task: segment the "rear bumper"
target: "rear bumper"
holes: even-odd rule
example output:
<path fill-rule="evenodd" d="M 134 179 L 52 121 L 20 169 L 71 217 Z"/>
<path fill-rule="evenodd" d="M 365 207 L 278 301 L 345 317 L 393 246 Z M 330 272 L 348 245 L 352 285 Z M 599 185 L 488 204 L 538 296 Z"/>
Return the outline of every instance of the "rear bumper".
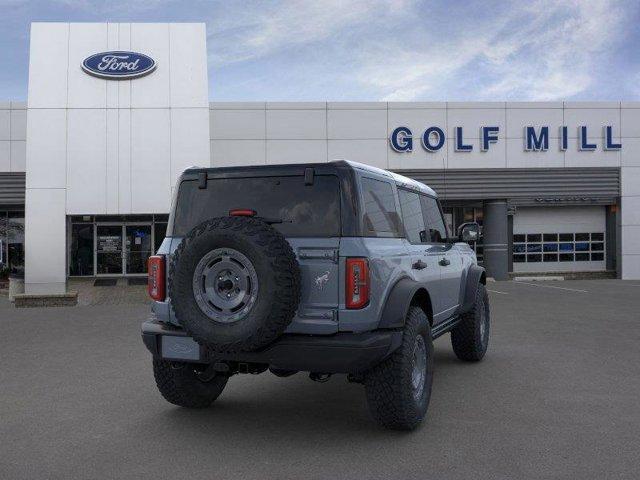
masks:
<path fill-rule="evenodd" d="M 318 336 L 287 334 L 283 335 L 274 342 L 260 351 L 231 353 L 216 357 L 216 361 L 264 364 L 276 369 L 329 373 L 357 373 L 364 372 L 384 359 L 400 346 L 402 339 L 402 331 L 380 330 L 366 333 L 340 333 L 328 336 Z M 142 338 L 145 345 L 155 358 L 196 363 L 210 363 L 213 359 L 207 347 L 198 344 L 180 328 L 154 320 L 150 320 L 142 324 Z"/>

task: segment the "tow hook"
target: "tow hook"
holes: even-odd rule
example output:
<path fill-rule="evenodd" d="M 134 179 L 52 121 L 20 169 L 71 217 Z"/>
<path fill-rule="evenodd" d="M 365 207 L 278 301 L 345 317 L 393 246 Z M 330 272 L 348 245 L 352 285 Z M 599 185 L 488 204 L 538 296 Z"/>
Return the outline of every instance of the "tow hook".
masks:
<path fill-rule="evenodd" d="M 332 374 L 322 373 L 312 372 L 309 374 L 309 378 L 313 381 L 320 383 L 324 383 L 326 382 L 330 379 L 331 375 Z"/>

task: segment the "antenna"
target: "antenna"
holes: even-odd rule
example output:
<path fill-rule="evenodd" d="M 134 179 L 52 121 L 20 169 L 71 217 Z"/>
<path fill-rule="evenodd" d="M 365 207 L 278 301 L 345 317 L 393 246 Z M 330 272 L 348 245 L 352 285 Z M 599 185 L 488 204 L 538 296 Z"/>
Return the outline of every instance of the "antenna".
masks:
<path fill-rule="evenodd" d="M 446 156 L 442 156 L 443 170 L 443 200 L 448 200 L 447 191 L 447 165 Z M 444 225 L 447 230 L 447 236 L 452 235 L 455 227 L 454 213 L 452 209 L 451 216 L 451 229 L 449 229 L 449 225 Z"/>

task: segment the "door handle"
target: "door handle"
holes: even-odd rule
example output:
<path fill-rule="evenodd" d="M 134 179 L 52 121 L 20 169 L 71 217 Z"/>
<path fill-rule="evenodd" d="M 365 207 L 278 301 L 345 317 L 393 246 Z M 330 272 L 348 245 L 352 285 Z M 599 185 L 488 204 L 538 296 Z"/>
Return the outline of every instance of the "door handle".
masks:
<path fill-rule="evenodd" d="M 427 267 L 428 266 L 427 263 L 426 263 L 421 260 L 418 260 L 412 264 L 412 268 L 417 270 L 421 270 Z"/>
<path fill-rule="evenodd" d="M 446 258 L 442 258 L 439 262 L 440 265 L 443 266 L 447 266 L 451 264 L 451 262 Z"/>

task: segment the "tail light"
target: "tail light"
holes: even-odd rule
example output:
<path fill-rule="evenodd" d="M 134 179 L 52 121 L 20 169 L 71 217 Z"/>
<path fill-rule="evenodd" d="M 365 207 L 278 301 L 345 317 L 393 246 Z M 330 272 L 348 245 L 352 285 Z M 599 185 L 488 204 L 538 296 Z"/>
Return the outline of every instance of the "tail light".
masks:
<path fill-rule="evenodd" d="M 359 309 L 364 307 L 368 304 L 369 300 L 370 287 L 369 282 L 369 270 L 368 259 L 364 258 L 346 258 L 346 308 L 351 309 Z"/>
<path fill-rule="evenodd" d="M 148 294 L 153 300 L 160 301 L 164 301 L 166 296 L 165 289 L 165 257 L 161 255 L 157 255 L 148 257 Z"/>
<path fill-rule="evenodd" d="M 252 217 L 257 215 L 257 211 L 250 209 L 233 209 L 229 211 L 229 216 L 248 216 Z"/>

